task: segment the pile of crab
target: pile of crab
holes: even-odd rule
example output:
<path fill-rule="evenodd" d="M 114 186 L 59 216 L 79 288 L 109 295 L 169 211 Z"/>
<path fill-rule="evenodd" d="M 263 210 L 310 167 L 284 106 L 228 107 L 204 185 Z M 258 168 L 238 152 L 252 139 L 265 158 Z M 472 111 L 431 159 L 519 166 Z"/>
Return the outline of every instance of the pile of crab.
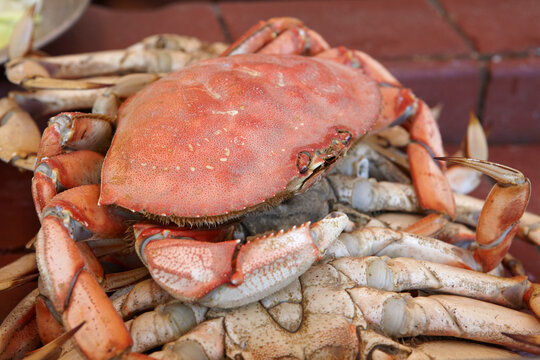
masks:
<path fill-rule="evenodd" d="M 259 23 L 229 47 L 174 35 L 152 37 L 124 50 L 54 57 L 27 55 L 29 26 L 21 25 L 6 68 L 9 79 L 25 88 L 0 101 L 0 157 L 12 165 L 33 170 L 32 193 L 42 227 L 31 245 L 36 250 L 0 270 L 1 287 L 9 288 L 39 275 L 39 285 L 6 318 L 0 328 L 0 358 L 21 358 L 32 349 L 31 358 L 96 359 L 120 358 L 195 359 L 335 358 L 339 359 L 510 358 L 525 353 L 540 354 L 540 286 L 529 281 L 517 261 L 506 254 L 514 235 L 540 245 L 540 217 L 524 212 L 530 196 L 530 182 L 519 171 L 487 161 L 487 147 L 480 123 L 472 117 L 460 156 L 446 157 L 433 111 L 398 82 L 380 63 L 360 51 L 329 47 L 320 35 L 293 18 L 280 18 Z M 474 189 L 482 172 L 497 181 L 486 202 L 461 194 Z M 61 113 L 52 117 L 42 137 L 31 117 Z M 72 112 L 92 108 L 92 113 Z"/>

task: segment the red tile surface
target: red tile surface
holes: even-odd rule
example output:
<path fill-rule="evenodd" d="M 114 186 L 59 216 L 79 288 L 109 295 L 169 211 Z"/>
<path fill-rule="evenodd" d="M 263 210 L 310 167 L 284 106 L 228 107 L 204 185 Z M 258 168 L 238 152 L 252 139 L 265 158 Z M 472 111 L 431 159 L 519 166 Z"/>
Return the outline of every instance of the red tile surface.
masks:
<path fill-rule="evenodd" d="M 535 0 L 438 0 L 451 18 L 463 32 L 475 45 L 480 53 L 515 52 L 538 49 L 540 48 L 540 2 Z"/>
<path fill-rule="evenodd" d="M 477 105 L 481 82 L 480 75 L 480 66 L 477 61 L 466 60 L 433 61 L 426 60 L 422 61 L 388 61 L 383 63 L 404 85 L 411 88 L 419 98 L 423 99 L 430 107 L 440 104 L 444 106 L 439 124 L 444 143 L 460 143 L 466 131 L 470 111 L 475 109 Z"/>
<path fill-rule="evenodd" d="M 487 91 L 485 106 L 484 122 L 491 130 L 489 138 L 490 143 L 531 142 L 540 142 L 540 100 L 538 93 L 540 86 L 540 57 L 520 59 L 505 59 L 498 62 L 492 62 L 490 66 L 491 78 Z"/>
<path fill-rule="evenodd" d="M 151 35 L 165 33 L 173 33 L 198 37 L 203 40 L 210 41 L 225 41 L 222 30 L 212 8 L 209 3 L 176 3 L 159 8 L 139 10 L 126 10 L 112 9 L 92 4 L 87 11 L 77 23 L 68 32 L 52 43 L 43 50 L 52 54 L 66 54 L 123 48 L 139 41 L 144 37 Z"/>
<path fill-rule="evenodd" d="M 306 25 L 320 33 L 333 46 L 341 45 L 365 51 L 378 58 L 398 57 L 430 54 L 445 55 L 468 52 L 461 39 L 425 0 L 411 0 L 407 1 L 395 0 L 380 1 L 376 0 L 365 0 L 363 1 L 332 1 L 242 2 L 218 3 L 225 22 L 234 40 L 260 20 L 281 16 L 291 16 L 300 18 Z"/>

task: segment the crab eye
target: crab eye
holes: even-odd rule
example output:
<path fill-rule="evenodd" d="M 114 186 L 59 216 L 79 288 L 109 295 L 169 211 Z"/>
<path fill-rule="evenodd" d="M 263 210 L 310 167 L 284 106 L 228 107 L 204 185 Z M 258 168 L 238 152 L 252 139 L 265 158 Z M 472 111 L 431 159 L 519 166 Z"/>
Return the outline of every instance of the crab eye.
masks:
<path fill-rule="evenodd" d="M 352 134 L 350 131 L 341 129 L 337 129 L 339 130 L 336 130 L 338 137 L 342 144 L 346 146 L 347 145 L 351 142 L 352 138 Z"/>
<path fill-rule="evenodd" d="M 298 171 L 302 174 L 306 173 L 309 168 L 310 162 L 311 164 L 312 157 L 310 153 L 306 151 L 301 151 L 303 152 L 298 153 L 296 164 Z"/>

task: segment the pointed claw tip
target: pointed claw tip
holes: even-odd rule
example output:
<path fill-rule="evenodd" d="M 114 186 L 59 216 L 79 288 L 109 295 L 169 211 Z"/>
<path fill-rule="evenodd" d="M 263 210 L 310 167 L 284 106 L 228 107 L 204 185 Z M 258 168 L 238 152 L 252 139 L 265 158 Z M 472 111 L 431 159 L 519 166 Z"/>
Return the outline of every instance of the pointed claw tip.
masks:
<path fill-rule="evenodd" d="M 480 123 L 480 121 L 474 110 L 471 109 L 469 115 L 469 123 Z"/>
<path fill-rule="evenodd" d="M 519 170 L 500 164 L 485 160 L 476 159 L 460 157 L 437 157 L 435 159 L 453 163 L 468 167 L 478 171 L 496 180 L 499 184 L 512 185 L 524 185 L 528 180 Z"/>
<path fill-rule="evenodd" d="M 37 279 L 39 275 L 38 273 L 34 273 L 32 274 L 24 275 L 20 277 L 16 278 L 8 279 L 4 281 L 0 281 L 0 293 L 8 290 L 16 288 L 29 282 L 33 281 Z"/>
<path fill-rule="evenodd" d="M 78 330 L 87 322 L 85 320 L 78 325 L 72 329 L 64 333 L 52 341 L 42 347 L 27 354 L 24 358 L 26 360 L 39 360 L 48 359 L 54 351 L 61 347 L 63 344 L 73 337 Z"/>

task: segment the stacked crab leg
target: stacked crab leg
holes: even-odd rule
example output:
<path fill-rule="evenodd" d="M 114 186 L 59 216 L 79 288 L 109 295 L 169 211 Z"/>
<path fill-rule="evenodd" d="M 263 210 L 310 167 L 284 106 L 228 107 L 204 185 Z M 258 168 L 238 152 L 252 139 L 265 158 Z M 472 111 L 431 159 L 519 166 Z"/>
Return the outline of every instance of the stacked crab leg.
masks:
<path fill-rule="evenodd" d="M 159 307 L 154 311 L 137 317 L 126 324 L 134 343 L 132 349 L 142 351 L 173 340 L 160 352 L 150 356 L 160 358 L 176 353 L 184 355 L 198 353 L 209 358 L 222 358 L 226 352 L 227 356 L 255 354 L 262 357 L 298 356 L 307 349 L 307 357 L 322 354 L 342 358 L 355 357 L 359 348 L 363 355 L 376 350 L 370 348 L 368 340 L 374 337 L 379 344 L 398 344 L 380 335 L 376 335 L 375 331 L 394 337 L 425 335 L 444 335 L 495 343 L 535 353 L 540 350 L 528 341 L 540 332 L 538 319 L 522 313 L 472 300 L 444 295 L 422 298 L 412 298 L 394 292 L 416 289 L 437 291 L 476 298 L 514 308 L 529 306 L 537 312 L 538 287 L 522 278 L 504 279 L 430 262 L 399 258 L 394 260 L 383 257 L 361 257 L 375 254 L 397 256 L 417 254 L 421 258 L 465 268 L 477 266 L 472 253 L 426 238 L 357 223 L 358 230 L 343 233 L 326 253 L 328 263 L 313 267 L 300 280 L 284 290 L 257 303 L 227 311 L 174 303 Z M 124 317 L 171 299 L 169 295 L 150 280 L 119 292 L 114 298 L 115 307 Z M 412 346 L 400 345 L 399 349 L 407 355 L 414 351 Z M 264 342 L 270 329 L 273 344 Z M 78 356 L 75 349 L 65 354 L 71 357 Z M 43 307 L 38 299 L 36 306 L 37 311 Z M 417 249 L 409 254 L 403 250 L 412 248 Z M 237 321 L 243 318 L 252 319 L 246 323 Z M 484 354 L 495 350 L 481 348 Z M 403 241 L 404 246 L 391 247 Z M 466 313 L 467 309 L 474 309 L 474 313 Z M 266 336 L 256 330 L 264 329 Z M 30 304 L 28 316 L 32 318 Z M 456 314 L 449 318 L 445 317 L 450 313 Z M 399 318 L 403 313 L 410 317 Z M 498 321 L 492 322 L 495 313 Z M 32 303 L 32 294 L 27 302 Z"/>
<path fill-rule="evenodd" d="M 394 120 L 405 121 L 413 143 L 407 144 L 407 155 L 421 167 L 409 166 L 414 186 L 349 178 L 335 174 L 328 177 L 336 199 L 356 209 L 345 209 L 351 219 L 367 217 L 354 211 L 370 212 L 388 210 L 419 212 L 424 208 L 437 210 L 478 228 L 475 253 L 421 235 L 437 232 L 450 223 L 445 216 L 429 216 L 402 231 L 390 230 L 356 222 L 355 229 L 344 214 L 333 214 L 310 227 L 304 225 L 247 243 L 245 249 L 255 250 L 251 258 L 238 253 L 236 275 L 225 274 L 241 286 L 224 284 L 202 298 L 199 306 L 172 301 L 168 292 L 149 279 L 113 294 L 112 305 L 103 292 L 111 289 L 103 280 L 103 270 L 89 245 L 72 240 L 122 237 L 131 217 L 97 205 L 99 175 L 104 152 L 109 143 L 118 101 L 157 77 L 153 75 L 76 81 L 51 81 L 50 76 L 67 77 L 63 67 L 71 58 L 22 60 L 10 63 L 13 79 L 30 88 L 81 87 L 88 93 L 96 91 L 87 102 L 103 115 L 90 117 L 71 112 L 53 118 L 43 137 L 32 190 L 43 226 L 36 244 L 42 278 L 39 297 L 35 291 L 24 300 L 0 328 L 0 344 L 4 352 L 19 356 L 37 343 L 36 328 L 43 343 L 59 337 L 65 327 L 78 331 L 76 338 L 87 357 L 105 358 L 119 354 L 126 357 L 143 358 L 127 351 L 144 351 L 173 340 L 152 358 L 166 358 L 172 356 L 219 358 L 325 357 L 348 358 L 379 356 L 414 356 L 415 347 L 402 345 L 384 336 L 403 337 L 422 335 L 453 336 L 497 344 L 539 354 L 540 325 L 536 317 L 504 307 L 529 308 L 539 315 L 539 287 L 522 277 L 505 279 L 470 271 L 495 269 L 516 233 L 534 235 L 533 215 L 517 225 L 529 198 L 530 184 L 524 176 L 513 169 L 482 161 L 440 158 L 484 171 L 499 181 L 482 212 L 475 202 L 458 196 L 455 211 L 452 193 L 432 155 L 444 156 L 438 133 L 428 107 L 397 82 L 382 66 L 363 53 L 343 49 L 329 50 L 323 38 L 294 19 L 284 18 L 261 23 L 239 40 L 226 54 L 257 51 L 271 53 L 309 53 L 361 68 L 378 82 L 386 104 L 378 128 Z M 272 268 L 281 258 L 271 258 L 262 270 L 253 267 L 262 248 L 284 246 L 278 239 L 298 232 L 310 237 L 309 248 L 316 251 L 303 266 L 302 272 L 327 251 L 321 263 L 313 266 L 299 279 L 287 278 L 288 287 L 272 294 L 281 285 L 264 289 L 251 299 L 249 275 Z M 183 236 L 171 229 L 143 224 L 135 227 L 136 248 L 144 262 L 148 252 L 158 253 L 147 265 L 159 269 L 159 249 Z M 149 70 L 153 72 L 169 71 L 172 56 L 143 51 L 143 67 L 126 64 L 123 59 L 136 59 L 129 54 L 106 53 L 85 58 L 99 62 L 101 56 L 115 66 L 114 71 Z M 418 289 L 455 294 L 413 297 L 398 292 Z M 96 305 L 99 311 L 88 316 L 72 308 Z M 23 338 L 29 348 L 9 349 L 8 342 Z M 427 188 L 451 197 L 441 201 L 423 190 Z M 71 257 L 59 260 L 51 249 L 61 249 Z M 126 322 L 121 321 L 157 305 L 156 309 Z M 128 284 L 145 275 L 145 271 L 118 283 Z M 152 38 L 150 47 L 162 47 L 163 38 Z M 24 150 L 12 161 L 16 164 L 32 150 Z M 282 219 L 269 229 L 288 228 Z M 431 174 L 427 179 L 419 177 L 419 168 Z M 397 179 L 408 182 L 408 175 L 398 172 Z M 85 76 L 100 75 L 90 66 Z M 66 357 L 80 356 L 77 350 L 71 350 Z M 167 290 L 180 286 L 173 280 Z M 406 99 L 397 107 L 396 98 Z M 24 96 L 17 99 L 24 106 Z"/>
<path fill-rule="evenodd" d="M 524 308 L 523 296 L 529 285 L 522 279 L 506 279 L 429 262 L 403 258 L 389 259 L 385 257 L 339 257 L 331 261 L 313 266 L 305 275 L 286 288 L 256 303 L 229 310 L 211 309 L 173 302 L 130 320 L 127 325 L 135 342 L 134 349 L 144 351 L 164 342 L 173 341 L 164 347 L 162 352 L 151 354 L 152 357 L 185 356 L 196 354 L 212 359 L 219 359 L 225 355 L 231 358 L 238 354 L 268 358 L 295 356 L 302 358 L 302 350 L 307 358 L 321 352 L 340 358 L 355 358 L 358 354 L 359 341 L 363 342 L 374 331 L 393 337 L 405 337 L 423 335 L 453 336 L 498 344 L 535 353 L 540 350 L 537 346 L 522 340 L 539 332 L 540 325 L 534 316 L 485 302 L 489 302 L 515 308 Z M 131 296 L 149 298 L 148 293 L 138 294 L 139 288 L 148 289 L 150 279 L 121 293 L 114 301 L 133 310 Z M 436 295 L 411 298 L 409 294 L 400 294 L 395 291 L 410 291 L 416 289 L 427 290 L 459 295 Z M 153 297 L 167 300 L 164 291 L 154 286 Z M 366 345 L 360 345 L 361 356 L 368 359 Z M 381 345 L 392 340 L 380 336 L 377 340 Z"/>

